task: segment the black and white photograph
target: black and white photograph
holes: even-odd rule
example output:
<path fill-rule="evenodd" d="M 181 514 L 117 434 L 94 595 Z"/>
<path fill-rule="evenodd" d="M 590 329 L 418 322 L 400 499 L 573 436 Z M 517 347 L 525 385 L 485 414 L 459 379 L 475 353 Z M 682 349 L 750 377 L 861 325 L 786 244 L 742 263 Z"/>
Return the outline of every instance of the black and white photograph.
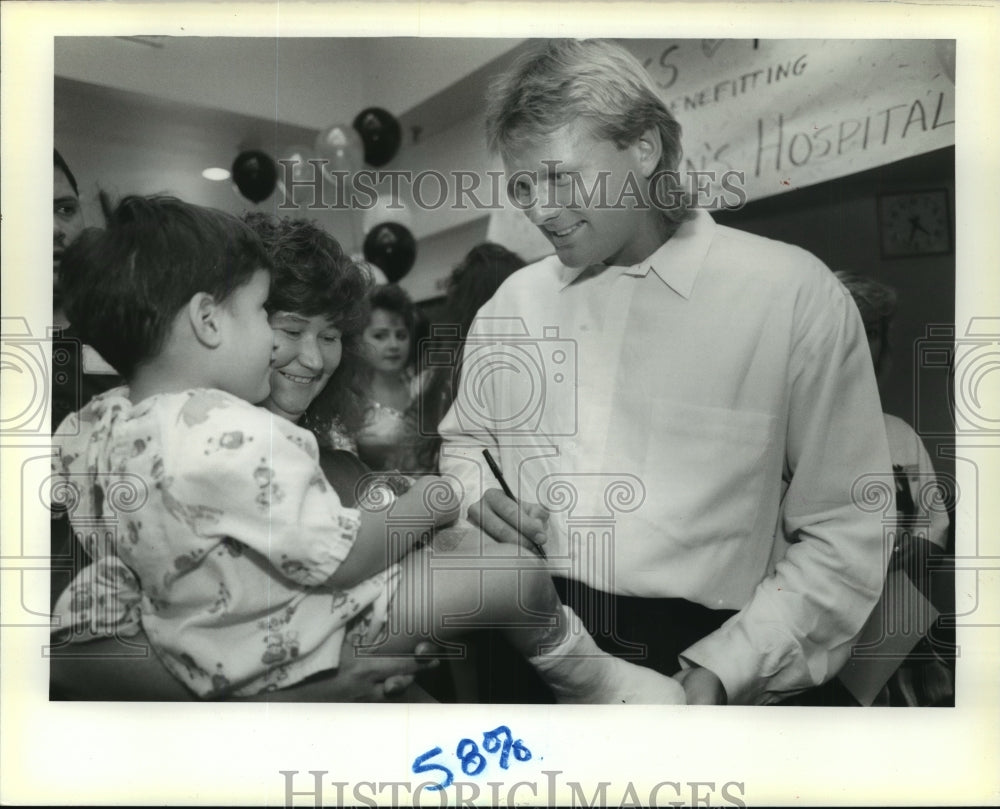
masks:
<path fill-rule="evenodd" d="M 4 802 L 65 804 L 432 805 L 986 805 L 998 800 L 997 546 L 990 501 L 999 451 L 996 178 L 997 10 L 860 3 L 726 4 L 584 4 L 567 19 L 568 4 L 9 3 L 3 8 L 3 534 Z M 52 186 L 52 280 L 44 224 L 49 178 Z"/>

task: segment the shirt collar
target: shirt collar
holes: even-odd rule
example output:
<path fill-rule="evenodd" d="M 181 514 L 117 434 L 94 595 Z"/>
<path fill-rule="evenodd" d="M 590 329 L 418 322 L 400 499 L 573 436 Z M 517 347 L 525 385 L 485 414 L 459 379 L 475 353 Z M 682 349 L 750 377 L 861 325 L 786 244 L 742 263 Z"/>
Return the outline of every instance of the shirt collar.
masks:
<path fill-rule="evenodd" d="M 595 265 L 583 268 L 571 268 L 560 264 L 558 273 L 562 290 L 574 282 L 605 271 L 615 271 L 620 274 L 641 277 L 648 276 L 651 271 L 678 294 L 686 299 L 690 297 L 696 279 L 709 248 L 715 223 L 706 211 L 698 210 L 693 218 L 682 223 L 673 235 L 643 262 L 628 267 Z"/>

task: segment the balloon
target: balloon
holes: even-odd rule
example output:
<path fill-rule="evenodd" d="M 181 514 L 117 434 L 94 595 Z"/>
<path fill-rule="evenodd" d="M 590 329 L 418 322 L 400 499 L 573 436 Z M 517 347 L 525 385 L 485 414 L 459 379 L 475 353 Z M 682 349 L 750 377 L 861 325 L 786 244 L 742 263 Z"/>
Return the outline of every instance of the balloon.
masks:
<path fill-rule="evenodd" d="M 384 285 L 389 283 L 388 279 L 383 271 L 377 266 L 366 261 L 362 254 L 351 254 L 351 260 L 361 268 L 369 277 L 372 282 L 377 286 Z"/>
<path fill-rule="evenodd" d="M 354 118 L 353 126 L 360 136 L 364 146 L 364 161 L 370 165 L 380 167 L 392 160 L 399 148 L 402 138 L 402 129 L 397 119 L 390 113 L 382 108 L 372 107 L 363 110 Z"/>
<path fill-rule="evenodd" d="M 379 224 L 383 223 L 394 222 L 408 228 L 412 228 L 413 216 L 409 206 L 400 196 L 392 197 L 388 194 L 379 194 L 374 205 L 370 208 L 364 210 L 362 214 L 362 232 L 366 233 Z"/>
<path fill-rule="evenodd" d="M 389 222 L 376 225 L 365 237 L 363 249 L 365 259 L 381 269 L 390 283 L 395 283 L 407 274 L 414 264 L 416 253 L 416 242 L 410 230 L 401 224 Z"/>
<path fill-rule="evenodd" d="M 301 145 L 294 145 L 287 149 L 281 159 L 291 163 L 291 176 L 294 181 L 303 183 L 310 182 L 314 177 L 314 167 L 307 162 L 313 157 L 313 151 L 308 147 Z"/>
<path fill-rule="evenodd" d="M 278 178 L 276 165 L 273 159 L 266 153 L 257 150 L 243 151 L 237 156 L 233 163 L 231 173 L 234 183 L 244 197 L 255 203 L 259 203 L 268 197 L 274 192 Z"/>
<path fill-rule="evenodd" d="M 315 143 L 316 158 L 324 160 L 323 170 L 329 180 L 333 180 L 336 176 L 333 172 L 346 172 L 352 174 L 361 168 L 363 151 L 360 139 L 356 132 L 349 126 L 341 124 L 334 124 L 320 132 Z"/>

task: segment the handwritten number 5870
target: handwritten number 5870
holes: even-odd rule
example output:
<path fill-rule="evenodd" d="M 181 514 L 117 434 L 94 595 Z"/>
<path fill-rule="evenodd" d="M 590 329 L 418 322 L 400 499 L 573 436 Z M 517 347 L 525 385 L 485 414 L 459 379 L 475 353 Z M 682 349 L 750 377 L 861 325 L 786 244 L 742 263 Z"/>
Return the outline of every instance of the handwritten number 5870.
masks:
<path fill-rule="evenodd" d="M 500 726 L 492 730 L 483 733 L 483 749 L 489 753 L 499 753 L 499 764 L 502 769 L 509 769 L 511 752 L 517 761 L 529 761 L 532 757 L 531 752 L 520 739 L 514 739 L 510 727 Z M 455 755 L 459 761 L 462 772 L 468 776 L 479 775 L 486 767 L 487 759 L 480 751 L 475 741 L 464 737 L 457 745 Z M 427 787 L 428 791 L 444 790 L 454 782 L 454 773 L 442 764 L 428 761 L 442 753 L 441 747 L 436 747 L 418 756 L 413 762 L 412 771 L 417 774 L 437 770 L 444 773 L 444 778 L 440 783 Z"/>

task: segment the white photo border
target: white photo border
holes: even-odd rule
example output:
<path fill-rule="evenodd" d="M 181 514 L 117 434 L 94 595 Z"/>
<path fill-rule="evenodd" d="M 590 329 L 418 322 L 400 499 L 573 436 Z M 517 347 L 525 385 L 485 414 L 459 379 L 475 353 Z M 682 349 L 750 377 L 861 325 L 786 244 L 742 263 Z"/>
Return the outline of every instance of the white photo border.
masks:
<path fill-rule="evenodd" d="M 967 450 L 978 465 L 979 513 L 959 513 L 957 555 L 981 560 L 977 614 L 960 622 L 957 706 L 953 709 L 836 709 L 709 707 L 567 707 L 426 705 L 73 703 L 48 701 L 47 629 L 5 626 L 1 648 L 0 802 L 11 804 L 285 805 L 287 781 L 280 771 L 295 771 L 296 805 L 312 805 L 313 771 L 321 771 L 326 803 L 337 800 L 336 782 L 347 783 L 343 800 L 352 801 L 351 784 L 422 783 L 410 770 L 416 755 L 505 724 L 537 754 L 532 760 L 480 781 L 482 805 L 522 781 L 516 801 L 566 805 L 576 781 L 588 800 L 602 781 L 615 805 L 625 797 L 645 804 L 653 786 L 665 783 L 656 799 L 693 803 L 691 783 L 714 803 L 757 805 L 988 805 L 1000 802 L 1000 698 L 1000 531 L 987 491 L 997 491 L 999 438 L 972 436 Z M 960 335 L 974 317 L 996 317 L 1000 291 L 1000 203 L 988 180 L 1000 176 L 998 6 L 906 3 L 415 3 L 1 3 L 2 23 L 2 316 L 25 318 L 34 334 L 43 334 L 51 318 L 50 278 L 23 268 L 47 268 L 48 195 L 48 164 L 53 120 L 53 36 L 112 34 L 362 36 L 648 36 L 653 29 L 668 37 L 892 37 L 957 39 L 956 157 L 956 329 Z M 2 489 L 5 500 L 21 496 L 18 453 L 33 444 L 3 441 Z M 12 557 L 22 529 L 7 508 L 2 516 L 3 558 Z M 19 573 L 0 563 L 7 599 Z M 37 514 L 26 530 L 48 532 L 46 514 Z M 999 413 L 996 382 L 985 391 Z M 422 802 L 439 806 L 437 794 L 424 792 Z M 372 800 L 389 803 L 387 787 Z M 504 782 L 492 794 L 486 782 Z M 33 443 L 44 453 L 44 434 Z"/>

